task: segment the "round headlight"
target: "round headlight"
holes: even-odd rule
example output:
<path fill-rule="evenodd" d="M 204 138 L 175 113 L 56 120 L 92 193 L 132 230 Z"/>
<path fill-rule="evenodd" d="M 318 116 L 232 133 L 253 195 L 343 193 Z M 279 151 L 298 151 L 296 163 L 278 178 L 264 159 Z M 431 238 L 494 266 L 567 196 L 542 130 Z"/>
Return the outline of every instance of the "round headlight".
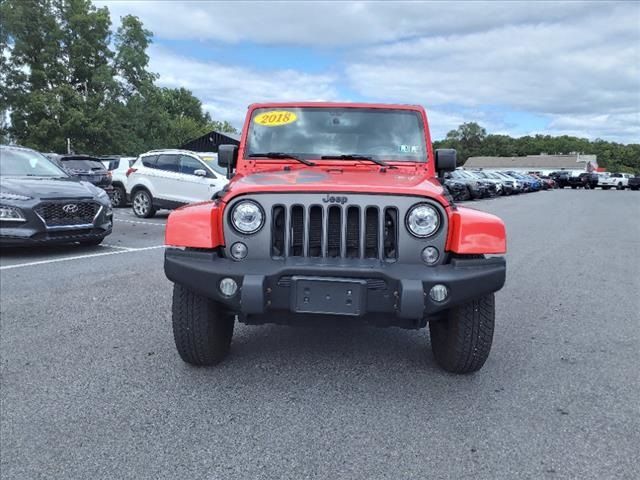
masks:
<path fill-rule="evenodd" d="M 255 233 L 261 229 L 264 223 L 264 215 L 259 205 L 252 201 L 245 200 L 240 202 L 235 205 L 231 213 L 231 223 L 237 231 L 243 234 L 251 234 Z"/>
<path fill-rule="evenodd" d="M 427 204 L 418 204 L 411 208 L 408 213 L 406 219 L 406 224 L 408 229 L 414 236 L 422 238 L 428 237 L 436 232 L 440 224 L 440 217 L 438 211 L 433 207 Z"/>

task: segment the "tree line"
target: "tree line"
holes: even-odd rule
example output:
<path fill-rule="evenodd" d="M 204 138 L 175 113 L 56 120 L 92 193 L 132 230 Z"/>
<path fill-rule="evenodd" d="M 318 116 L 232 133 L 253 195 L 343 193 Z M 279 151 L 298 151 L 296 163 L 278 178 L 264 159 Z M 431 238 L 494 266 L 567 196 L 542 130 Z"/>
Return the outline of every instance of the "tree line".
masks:
<path fill-rule="evenodd" d="M 640 144 L 624 144 L 597 139 L 592 141 L 587 139 L 564 135 L 560 136 L 541 135 L 527 136 L 516 138 L 506 135 L 487 134 L 486 130 L 475 122 L 461 124 L 457 129 L 449 131 L 445 139 L 434 142 L 434 148 L 455 148 L 458 152 L 458 161 L 461 166 L 471 156 L 516 156 L 537 155 L 541 153 L 552 154 L 568 154 L 574 152 L 597 155 L 597 164 L 611 172 L 640 173 Z"/>
<path fill-rule="evenodd" d="M 108 8 L 97 8 L 88 0 L 5 0 L 0 3 L 0 140 L 4 143 L 10 141 L 46 152 L 66 152 L 68 138 L 74 151 L 83 153 L 132 155 L 155 148 L 175 147 L 212 130 L 235 133 L 235 128 L 227 122 L 213 121 L 200 102 L 187 88 L 164 88 L 157 85 L 158 75 L 149 71 L 147 50 L 153 36 L 136 16 L 123 16 L 114 36 L 111 30 L 111 20 Z"/>
<path fill-rule="evenodd" d="M 154 148 L 176 147 L 211 130 L 235 132 L 234 127 L 225 121 L 214 121 L 203 109 L 201 102 L 187 89 L 158 87 L 158 75 L 150 71 L 147 51 L 152 39 L 152 32 L 146 29 L 138 17 L 130 15 L 121 18 L 116 34 L 112 34 L 110 13 L 107 7 L 97 8 L 88 0 L 1 0 L 0 5 L 0 143 L 11 141 L 46 152 L 65 152 L 69 138 L 74 151 L 86 153 L 134 155 Z M 598 155 L 598 164 L 612 171 L 640 172 L 640 144 L 625 145 L 598 139 L 592 141 L 578 137 L 539 135 L 514 138 L 509 136 L 488 134 L 478 123 L 470 122 L 449 132 L 444 140 L 433 142 L 436 148 L 456 148 L 461 165 L 470 156 L 514 156 L 576 152 Z"/>

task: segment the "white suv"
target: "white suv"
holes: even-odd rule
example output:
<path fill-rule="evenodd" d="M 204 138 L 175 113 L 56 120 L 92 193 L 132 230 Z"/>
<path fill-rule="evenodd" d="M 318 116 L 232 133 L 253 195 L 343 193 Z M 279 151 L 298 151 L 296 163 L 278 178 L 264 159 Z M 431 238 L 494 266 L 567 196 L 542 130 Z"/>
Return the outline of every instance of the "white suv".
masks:
<path fill-rule="evenodd" d="M 127 183 L 127 172 L 136 160 L 136 157 L 117 157 L 115 158 L 103 159 L 102 162 L 111 173 L 112 177 L 112 183 L 113 189 L 111 197 L 112 207 L 123 207 L 127 205 L 126 187 Z"/>
<path fill-rule="evenodd" d="M 181 150 L 153 150 L 139 156 L 127 173 L 126 191 L 131 201 L 134 214 L 139 217 L 146 218 L 152 217 L 158 209 L 172 209 L 190 203 L 212 199 L 213 195 L 224 187 L 228 182 L 224 170 L 218 166 L 217 155 L 208 153 L 205 157 L 196 152 Z"/>
<path fill-rule="evenodd" d="M 629 179 L 633 177 L 633 175 L 624 173 L 611 173 L 606 176 L 599 179 L 598 187 L 599 186 L 606 190 L 613 187 L 619 190 L 622 190 L 628 187 L 628 183 Z"/>

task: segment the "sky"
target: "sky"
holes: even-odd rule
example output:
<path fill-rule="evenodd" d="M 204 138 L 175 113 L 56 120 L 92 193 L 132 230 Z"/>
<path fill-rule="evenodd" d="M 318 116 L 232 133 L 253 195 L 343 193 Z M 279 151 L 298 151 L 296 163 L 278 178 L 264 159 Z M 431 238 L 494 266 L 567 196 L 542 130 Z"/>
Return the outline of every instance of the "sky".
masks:
<path fill-rule="evenodd" d="M 629 143 L 640 143 L 640 2 L 552 1 L 502 2 L 242 2 L 93 0 L 97 6 L 109 6 L 115 31 L 122 15 L 135 14 L 154 35 L 149 52 L 151 69 L 160 74 L 159 85 L 188 88 L 199 98 L 215 120 L 227 120 L 240 129 L 248 104 L 265 101 L 314 100 L 422 104 L 427 110 L 433 138 L 440 139 L 463 122 L 477 121 L 491 133 L 519 136 L 532 134 L 571 135 Z"/>

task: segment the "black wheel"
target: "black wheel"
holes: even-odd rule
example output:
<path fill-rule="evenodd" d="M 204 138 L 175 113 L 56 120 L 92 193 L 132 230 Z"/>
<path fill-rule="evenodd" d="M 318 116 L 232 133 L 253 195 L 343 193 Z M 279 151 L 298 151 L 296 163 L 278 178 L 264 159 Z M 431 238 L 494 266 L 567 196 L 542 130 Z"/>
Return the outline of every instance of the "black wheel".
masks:
<path fill-rule="evenodd" d="M 101 238 L 97 238 L 88 240 L 83 240 L 79 242 L 81 245 L 90 246 L 95 246 L 99 245 L 103 242 L 104 238 L 105 237 L 99 237 Z"/>
<path fill-rule="evenodd" d="M 112 206 L 118 208 L 126 206 L 126 193 L 123 187 L 118 185 L 114 185 L 111 200 Z"/>
<path fill-rule="evenodd" d="M 199 295 L 180 285 L 175 284 L 173 294 L 172 318 L 174 338 L 177 350 L 183 361 L 196 366 L 208 366 L 217 364 L 225 358 L 229 351 L 234 327 L 235 317 L 210 299 Z"/>
<path fill-rule="evenodd" d="M 484 364 L 491 350 L 495 319 L 495 311 L 494 294 L 489 294 L 449 310 L 445 318 L 429 322 L 432 351 L 437 362 L 444 370 L 454 373 L 471 373 L 479 370 Z"/>
<path fill-rule="evenodd" d="M 153 205 L 153 200 L 151 195 L 146 189 L 140 189 L 135 191 L 132 197 L 132 208 L 135 215 L 141 218 L 149 218 L 155 216 L 156 210 Z"/>
<path fill-rule="evenodd" d="M 620 181 L 616 187 L 617 190 L 623 190 L 624 188 L 622 183 Z"/>

